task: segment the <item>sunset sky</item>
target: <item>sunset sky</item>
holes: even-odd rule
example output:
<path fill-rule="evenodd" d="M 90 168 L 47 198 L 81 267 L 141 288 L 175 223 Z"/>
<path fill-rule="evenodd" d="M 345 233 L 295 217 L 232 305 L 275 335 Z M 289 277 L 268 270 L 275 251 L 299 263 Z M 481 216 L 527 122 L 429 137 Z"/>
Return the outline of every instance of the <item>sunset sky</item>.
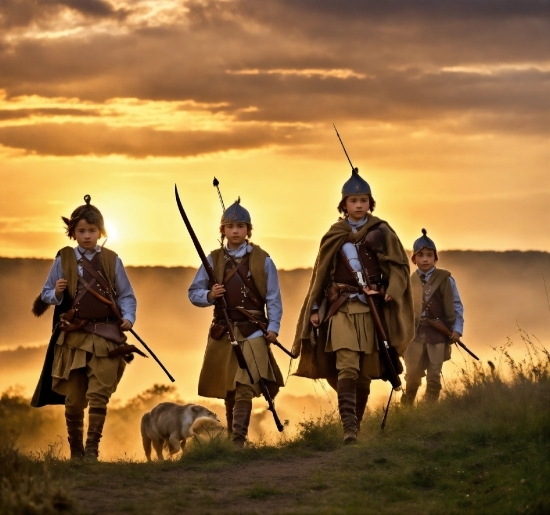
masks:
<path fill-rule="evenodd" d="M 320 238 L 336 217 L 341 188 L 351 171 L 331 124 L 336 124 L 353 162 L 371 186 L 378 205 L 375 214 L 389 222 L 409 249 L 423 226 L 441 249 L 550 250 L 550 2 L 535 0 L 396 0 L 392 2 L 307 0 L 0 0 L 0 256 L 52 258 L 66 242 L 60 215 L 68 216 L 88 192 L 107 220 L 109 243 L 128 265 L 197 266 L 198 260 L 174 202 L 174 182 L 206 251 L 215 247 L 221 208 L 211 179 L 217 176 L 227 206 L 239 196 L 251 213 L 254 226 L 253 240 L 267 249 L 281 269 L 312 266 Z"/>

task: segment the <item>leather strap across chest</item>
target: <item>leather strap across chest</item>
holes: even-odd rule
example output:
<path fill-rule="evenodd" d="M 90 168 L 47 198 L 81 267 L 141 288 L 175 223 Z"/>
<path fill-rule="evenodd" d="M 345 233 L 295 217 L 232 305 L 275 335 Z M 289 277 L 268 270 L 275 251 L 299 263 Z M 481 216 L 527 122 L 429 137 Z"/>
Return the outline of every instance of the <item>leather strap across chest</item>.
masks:
<path fill-rule="evenodd" d="M 117 318 L 121 317 L 118 307 L 114 301 L 115 293 L 109 283 L 99 272 L 94 269 L 87 259 L 81 256 L 78 262 L 82 267 L 85 270 L 92 276 L 92 280 L 90 283 L 86 282 L 82 277 L 79 277 L 79 282 L 85 287 L 84 291 L 90 293 L 98 300 L 108 305 Z M 96 282 L 102 287 L 105 292 L 107 292 L 110 298 L 106 298 L 91 288 L 93 284 L 92 281 Z"/>
<path fill-rule="evenodd" d="M 97 271 L 96 271 L 84 256 L 81 255 L 80 259 L 78 260 L 78 264 L 92 276 L 92 277 L 105 291 L 113 293 L 112 288 L 108 281 Z"/>
<path fill-rule="evenodd" d="M 238 264 L 232 256 L 228 255 L 229 261 L 234 265 L 226 274 L 223 281 L 224 285 L 236 274 L 242 285 L 246 288 L 248 296 L 252 303 L 258 307 L 263 313 L 264 303 L 261 299 L 258 292 L 253 290 L 256 290 L 254 282 L 249 280 L 247 273 L 248 268 L 244 265 L 247 265 L 249 260 L 250 254 L 246 254 Z"/>

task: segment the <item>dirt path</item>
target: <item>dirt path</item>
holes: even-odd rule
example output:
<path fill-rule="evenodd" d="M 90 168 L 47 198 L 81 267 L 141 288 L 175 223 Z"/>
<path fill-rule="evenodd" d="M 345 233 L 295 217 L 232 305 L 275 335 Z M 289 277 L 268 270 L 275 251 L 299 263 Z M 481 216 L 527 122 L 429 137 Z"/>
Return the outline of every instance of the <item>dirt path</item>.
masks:
<path fill-rule="evenodd" d="M 306 457 L 277 457 L 268 460 L 262 459 L 235 465 L 226 463 L 214 462 L 188 466 L 184 463 L 148 464 L 97 464 L 80 467 L 75 470 L 73 493 L 86 513 L 110 515 L 125 513 L 173 514 L 234 513 L 256 513 L 265 515 L 288 512 L 299 513 L 313 513 L 312 504 L 318 491 L 331 488 L 323 482 L 322 470 L 330 466 L 334 453 L 317 452 Z"/>

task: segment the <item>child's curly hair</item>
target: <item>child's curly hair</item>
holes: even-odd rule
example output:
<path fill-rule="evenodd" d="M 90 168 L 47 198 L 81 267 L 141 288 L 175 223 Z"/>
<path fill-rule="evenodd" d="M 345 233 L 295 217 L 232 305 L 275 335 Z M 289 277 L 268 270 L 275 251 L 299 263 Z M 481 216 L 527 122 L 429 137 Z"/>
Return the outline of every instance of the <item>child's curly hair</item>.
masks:
<path fill-rule="evenodd" d="M 344 216 L 339 217 L 339 220 L 344 220 L 347 216 L 348 215 L 345 205 L 346 207 L 346 200 L 349 195 L 345 197 L 339 202 L 339 203 L 337 207 L 338 212 Z M 371 194 L 367 194 L 369 198 L 369 212 L 373 212 L 376 206 L 376 202 L 372 195 Z"/>
<path fill-rule="evenodd" d="M 221 237 L 220 242 L 221 247 L 223 247 L 223 243 L 225 238 L 224 229 L 225 224 L 221 224 L 219 228 L 220 233 Z M 251 237 L 253 228 L 252 224 L 247 223 L 247 243 Z"/>
<path fill-rule="evenodd" d="M 65 217 L 61 217 L 66 226 L 66 233 L 69 238 L 75 239 L 75 228 L 80 220 L 85 220 L 87 223 L 96 225 L 98 228 L 100 233 L 100 237 L 107 235 L 105 228 L 104 220 L 102 215 L 98 208 L 90 204 L 91 200 L 91 195 L 85 195 L 84 197 L 85 205 L 82 205 L 76 208 L 71 215 L 70 219 Z"/>

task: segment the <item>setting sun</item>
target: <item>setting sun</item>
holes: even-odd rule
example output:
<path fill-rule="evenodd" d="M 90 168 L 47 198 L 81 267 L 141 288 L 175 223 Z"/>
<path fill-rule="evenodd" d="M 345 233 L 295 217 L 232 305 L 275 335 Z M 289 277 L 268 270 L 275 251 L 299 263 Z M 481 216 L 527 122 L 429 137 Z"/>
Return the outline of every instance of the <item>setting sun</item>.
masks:
<path fill-rule="evenodd" d="M 116 227 L 113 223 L 113 222 L 109 220 L 105 220 L 105 226 L 107 234 L 107 237 L 105 241 L 108 242 L 108 246 L 118 241 L 118 231 Z"/>

